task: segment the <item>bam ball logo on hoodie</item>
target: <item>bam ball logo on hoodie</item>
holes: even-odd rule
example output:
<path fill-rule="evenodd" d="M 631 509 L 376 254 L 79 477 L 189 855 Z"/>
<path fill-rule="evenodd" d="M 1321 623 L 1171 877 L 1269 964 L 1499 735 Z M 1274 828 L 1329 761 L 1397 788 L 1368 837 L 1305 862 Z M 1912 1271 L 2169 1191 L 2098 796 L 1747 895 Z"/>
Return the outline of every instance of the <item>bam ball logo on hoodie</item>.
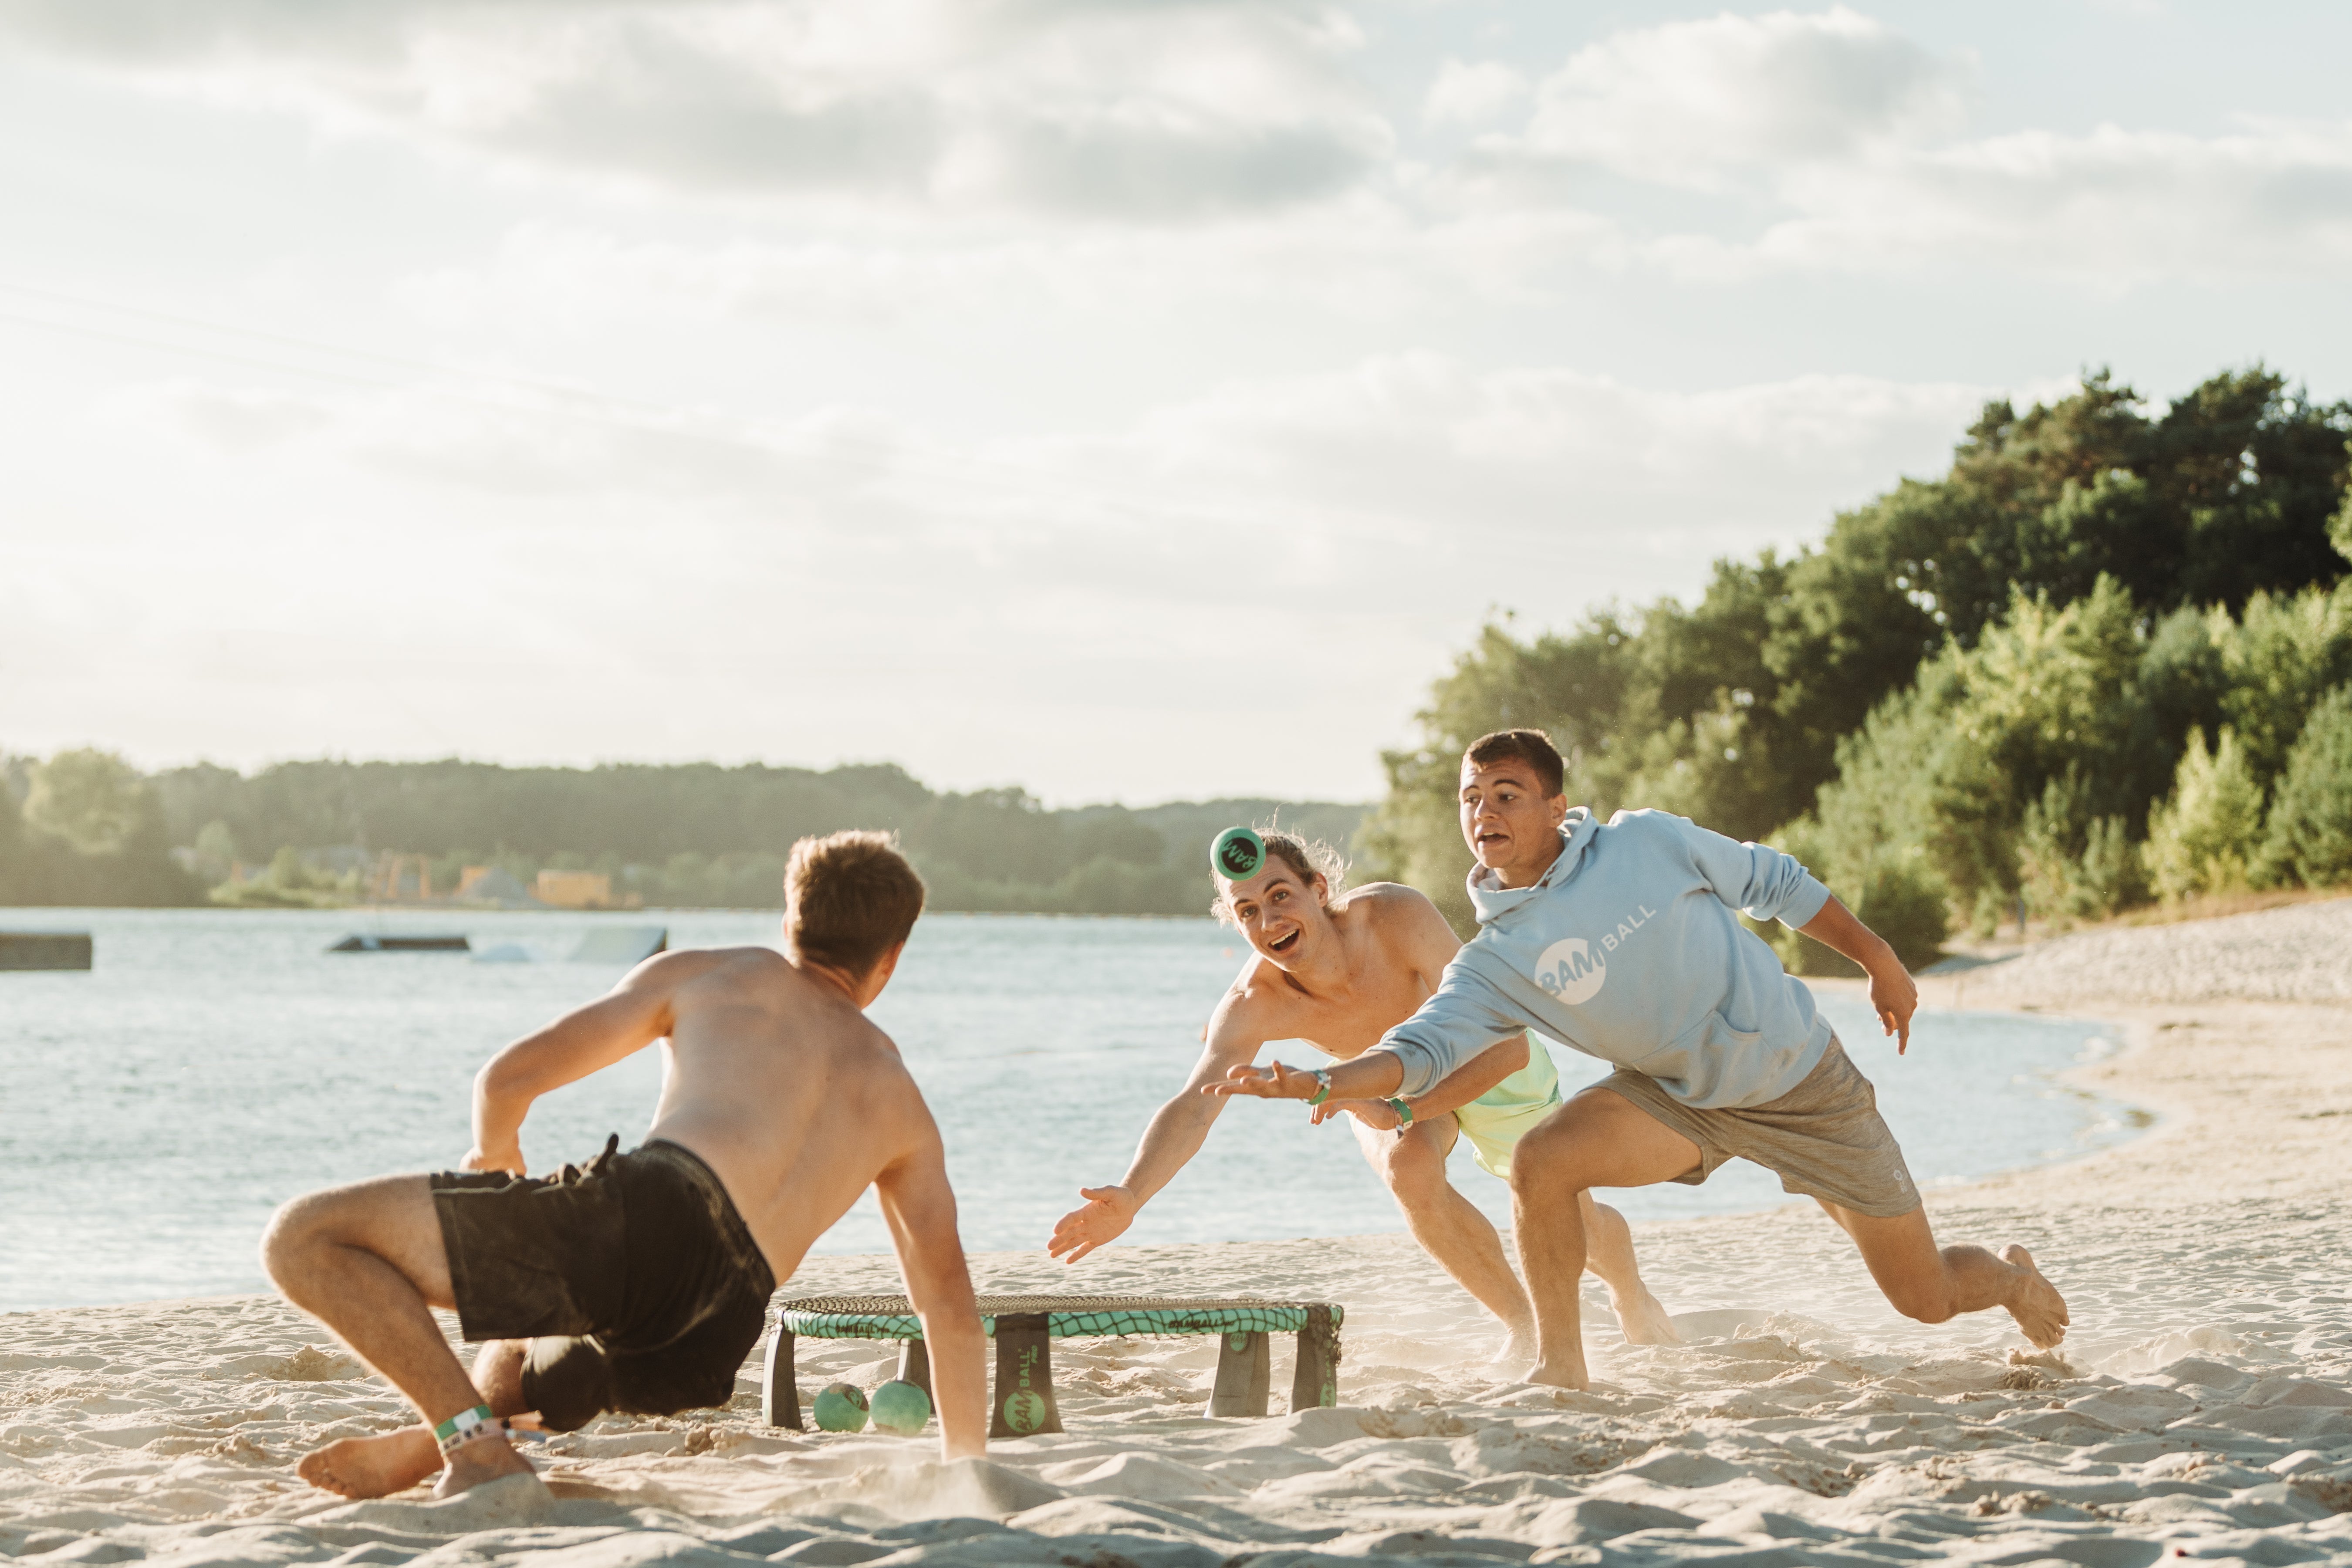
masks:
<path fill-rule="evenodd" d="M 1571 937 L 1559 940 L 1545 950 L 1538 961 L 1533 978 L 1547 994 L 1565 1005 L 1577 1005 L 1591 1000 L 1601 988 L 1607 975 L 1601 953 L 1583 938 Z"/>

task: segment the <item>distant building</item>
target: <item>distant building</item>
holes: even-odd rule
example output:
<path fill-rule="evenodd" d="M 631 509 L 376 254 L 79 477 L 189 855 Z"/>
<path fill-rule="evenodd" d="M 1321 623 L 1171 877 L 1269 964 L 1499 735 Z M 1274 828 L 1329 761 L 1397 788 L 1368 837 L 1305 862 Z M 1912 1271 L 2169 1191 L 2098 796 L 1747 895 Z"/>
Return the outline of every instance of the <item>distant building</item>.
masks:
<path fill-rule="evenodd" d="M 540 908 L 540 903 L 516 878 L 501 868 L 491 866 L 469 866 L 462 869 L 456 898 L 458 902 L 493 905 L 503 908 Z"/>
<path fill-rule="evenodd" d="M 422 855 L 405 855 L 386 851 L 377 858 L 369 880 L 366 898 L 372 903 L 423 902 L 433 897 L 429 859 Z"/>
<path fill-rule="evenodd" d="M 551 906 L 572 909 L 597 909 L 613 907 L 612 879 L 608 873 L 565 870 L 543 869 L 539 873 L 534 891 L 540 901 Z"/>

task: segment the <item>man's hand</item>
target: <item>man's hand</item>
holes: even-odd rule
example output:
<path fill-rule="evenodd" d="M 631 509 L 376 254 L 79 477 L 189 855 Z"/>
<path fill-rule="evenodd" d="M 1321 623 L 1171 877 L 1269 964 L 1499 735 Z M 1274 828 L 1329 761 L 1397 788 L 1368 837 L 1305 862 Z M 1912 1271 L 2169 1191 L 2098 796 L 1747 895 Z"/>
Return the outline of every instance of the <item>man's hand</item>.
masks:
<path fill-rule="evenodd" d="M 1344 1112 L 1354 1116 L 1366 1126 L 1381 1131 L 1395 1130 L 1400 1124 L 1400 1117 L 1386 1100 L 1352 1099 L 1329 1100 L 1310 1110 L 1311 1123 L 1319 1124 Z"/>
<path fill-rule="evenodd" d="M 1898 1036 L 1898 1056 L 1907 1052 L 1908 1026 L 1918 1005 L 1918 994 L 1913 978 L 1890 952 L 1885 963 L 1869 967 L 1870 998 L 1885 1034 Z"/>
<path fill-rule="evenodd" d="M 1886 1035 L 1899 1036 L 1898 1055 L 1907 1050 L 1908 1026 L 1917 1007 L 1917 988 L 1890 945 L 1863 924 L 1838 899 L 1832 895 L 1813 919 L 1796 929 L 1862 966 L 1870 978 L 1870 997 Z"/>
<path fill-rule="evenodd" d="M 460 1163 L 460 1169 L 471 1172 L 503 1171 L 520 1178 L 527 1173 L 525 1161 L 518 1142 L 498 1152 L 487 1152 L 478 1146 L 468 1151 Z"/>
<path fill-rule="evenodd" d="M 1129 1228 L 1142 1204 L 1133 1192 L 1122 1184 L 1079 1190 L 1087 1204 L 1061 1217 L 1055 1226 L 1048 1243 L 1049 1254 L 1068 1264 L 1113 1241 Z"/>
<path fill-rule="evenodd" d="M 1239 1066 L 1229 1069 L 1224 1080 L 1202 1085 L 1202 1093 L 1216 1097 L 1244 1096 L 1271 1099 L 1312 1100 L 1321 1088 L 1314 1073 L 1301 1071 L 1276 1061 L 1267 1068 Z"/>

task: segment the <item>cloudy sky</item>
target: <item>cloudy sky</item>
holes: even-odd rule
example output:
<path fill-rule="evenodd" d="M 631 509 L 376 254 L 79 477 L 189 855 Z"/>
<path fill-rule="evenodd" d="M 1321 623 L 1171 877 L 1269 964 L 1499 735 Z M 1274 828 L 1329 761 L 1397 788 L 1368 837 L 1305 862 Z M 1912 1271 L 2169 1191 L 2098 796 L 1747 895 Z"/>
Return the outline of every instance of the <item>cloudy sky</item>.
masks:
<path fill-rule="evenodd" d="M 1597 602 L 1693 590 L 1715 556 L 1801 543 L 1900 475 L 1934 473 L 1984 397 L 2060 393 L 2089 363 L 2160 395 L 2259 357 L 2332 398 L 2352 394 L 2352 130 L 2342 87 L 2352 7 L 2075 0 L 1716 12 L 1704 6 L 1040 0 L 0 0 L 0 749 L 108 744 L 145 764 L 321 755 L 899 762 L 942 787 L 1023 783 L 1055 803 L 1237 793 L 1369 797 L 1429 683 L 1491 612 L 1560 626 Z"/>

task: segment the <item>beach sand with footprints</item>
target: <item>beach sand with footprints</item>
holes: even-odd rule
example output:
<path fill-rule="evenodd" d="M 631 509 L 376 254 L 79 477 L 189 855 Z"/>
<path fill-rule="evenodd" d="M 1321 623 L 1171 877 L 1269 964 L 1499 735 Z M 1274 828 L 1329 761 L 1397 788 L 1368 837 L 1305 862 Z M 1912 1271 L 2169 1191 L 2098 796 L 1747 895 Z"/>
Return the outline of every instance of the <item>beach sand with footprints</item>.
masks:
<path fill-rule="evenodd" d="M 492 1564 L 625 1568 L 657 1563 L 1277 1564 L 1338 1559 L 1439 1563 L 2061 1563 L 2133 1568 L 2164 1560 L 2352 1563 L 2352 900 L 2184 925 L 2085 933 L 1923 984 L 1930 1006 L 2020 1007 L 2122 1024 L 2129 1047 L 2077 1070 L 2078 1081 L 2157 1115 L 2149 1133 L 2090 1159 L 1929 1194 L 1940 1235 L 2028 1246 L 2069 1299 L 2074 1329 L 2056 1352 L 2035 1352 L 1999 1313 L 1922 1328 L 1886 1309 L 1842 1237 L 1811 1207 L 1636 1227 L 1645 1269 L 1687 1339 L 1676 1347 L 1624 1346 L 1591 1295 L 1596 1390 L 1574 1394 L 1516 1384 L 1486 1363 L 1499 1335 L 1403 1237 L 1203 1247 L 1116 1247 L 1068 1271 L 1036 1253 L 977 1258 L 988 1291 L 1250 1293 L 1346 1304 L 1342 1405 L 1255 1421 L 1206 1419 L 1213 1340 L 1064 1341 L 1055 1352 L 1065 1434 L 994 1443 L 989 1459 L 940 1467 L 931 1440 L 781 1432 L 761 1425 L 756 1358 L 727 1409 L 669 1421 L 610 1417 L 538 1450 L 552 1503 L 509 1486 L 436 1503 L 423 1491 L 357 1504 L 302 1486 L 293 1461 L 325 1439 L 385 1430 L 407 1419 L 401 1403 L 295 1311 L 257 1297 L 0 1316 L 0 1552 L 37 1563 Z M 800 1388 L 891 1376 L 886 1345 L 802 1341 Z M 814 1259 L 785 1289 L 794 1295 L 895 1290 L 887 1258 Z M 1289 1384 L 1288 1336 L 1276 1336 L 1276 1408 Z M 1937 1048 L 1931 1015 L 1913 1049 Z"/>

